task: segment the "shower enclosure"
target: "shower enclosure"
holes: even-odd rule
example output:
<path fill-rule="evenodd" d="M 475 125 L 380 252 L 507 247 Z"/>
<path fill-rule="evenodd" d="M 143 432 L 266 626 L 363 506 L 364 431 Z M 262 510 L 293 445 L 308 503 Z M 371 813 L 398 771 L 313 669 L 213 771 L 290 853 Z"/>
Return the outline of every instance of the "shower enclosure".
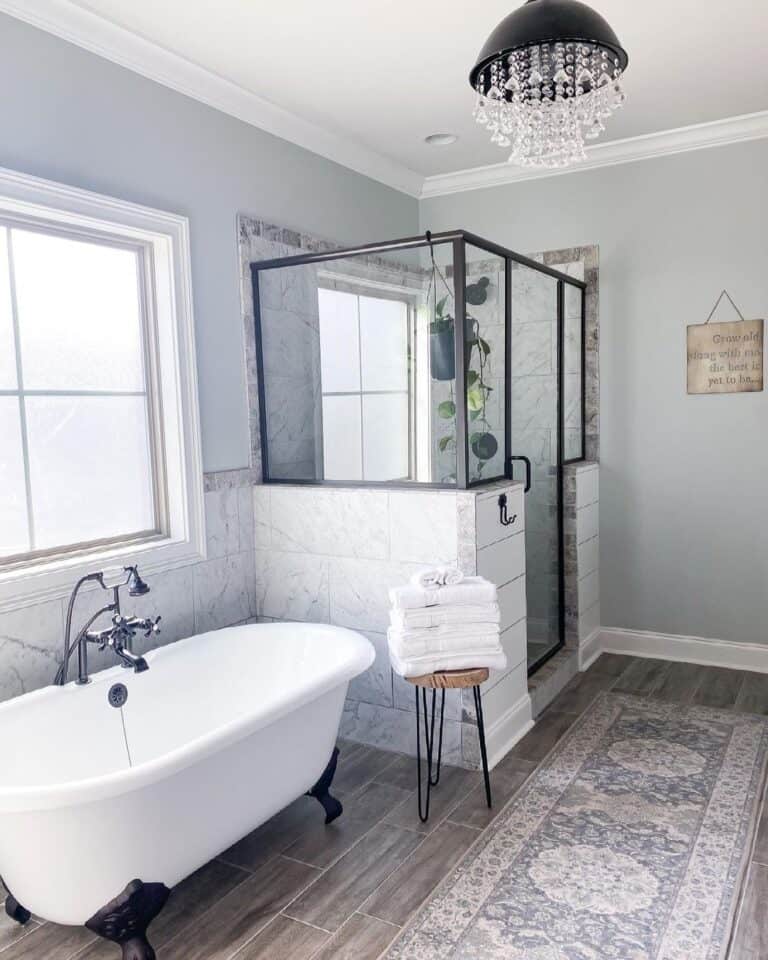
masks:
<path fill-rule="evenodd" d="M 529 671 L 534 672 L 564 641 L 563 526 L 563 464 L 584 458 L 584 283 L 467 231 L 457 230 L 347 249 L 308 253 L 252 263 L 263 480 L 272 483 L 471 488 L 514 477 L 525 480 Z"/>

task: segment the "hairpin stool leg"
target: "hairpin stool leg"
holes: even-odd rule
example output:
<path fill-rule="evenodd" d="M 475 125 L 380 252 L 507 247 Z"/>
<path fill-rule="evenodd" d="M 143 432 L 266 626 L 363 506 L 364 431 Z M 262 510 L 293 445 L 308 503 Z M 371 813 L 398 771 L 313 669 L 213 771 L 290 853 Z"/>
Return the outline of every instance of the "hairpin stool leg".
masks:
<path fill-rule="evenodd" d="M 473 689 L 475 702 L 480 747 L 484 778 L 487 806 L 491 809 L 492 803 L 491 790 L 487 756 L 484 721 L 480 686 L 476 685 Z"/>
<path fill-rule="evenodd" d="M 419 688 L 415 687 L 416 705 L 416 723 L 417 743 L 416 747 L 418 798 L 418 809 L 420 820 L 426 822 L 429 816 L 429 811 L 431 787 L 437 785 L 440 778 L 444 720 L 445 690 L 442 690 L 438 740 L 437 761 L 433 771 L 433 762 L 436 704 L 436 689 L 432 690 L 431 708 L 429 719 L 428 713 L 426 689 L 422 688 L 421 703 L 419 696 Z M 420 720 L 422 705 L 424 717 L 424 737 L 426 752 L 426 760 L 427 774 L 425 784 L 422 788 L 421 753 L 421 741 Z"/>

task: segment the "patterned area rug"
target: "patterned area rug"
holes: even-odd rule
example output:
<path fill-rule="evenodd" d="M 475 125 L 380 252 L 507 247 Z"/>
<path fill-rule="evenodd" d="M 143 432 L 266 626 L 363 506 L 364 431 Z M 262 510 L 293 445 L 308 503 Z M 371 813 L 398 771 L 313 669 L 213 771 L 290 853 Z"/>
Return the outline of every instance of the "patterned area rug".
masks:
<path fill-rule="evenodd" d="M 725 954 L 740 884 L 753 839 L 768 746 L 768 718 L 648 701 L 625 695 L 603 694 L 560 742 L 452 874 L 433 895 L 386 954 L 387 960 L 702 960 L 720 960 Z"/>

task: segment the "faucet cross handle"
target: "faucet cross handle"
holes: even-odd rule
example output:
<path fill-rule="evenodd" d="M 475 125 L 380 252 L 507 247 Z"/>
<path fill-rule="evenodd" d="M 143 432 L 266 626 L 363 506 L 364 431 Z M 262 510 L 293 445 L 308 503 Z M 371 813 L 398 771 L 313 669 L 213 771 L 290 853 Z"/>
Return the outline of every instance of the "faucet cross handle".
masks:
<path fill-rule="evenodd" d="M 161 632 L 160 623 L 163 616 L 159 615 L 153 619 L 148 617 L 145 621 L 145 626 L 146 628 L 144 636 L 148 637 L 155 633 Z"/>

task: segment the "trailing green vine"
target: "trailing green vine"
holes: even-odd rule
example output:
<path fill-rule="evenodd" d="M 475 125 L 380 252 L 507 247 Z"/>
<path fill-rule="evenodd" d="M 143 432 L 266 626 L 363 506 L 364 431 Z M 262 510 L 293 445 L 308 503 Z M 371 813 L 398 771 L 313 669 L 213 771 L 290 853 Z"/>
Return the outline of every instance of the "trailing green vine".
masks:
<path fill-rule="evenodd" d="M 468 369 L 466 375 L 466 395 L 469 420 L 483 429 L 474 429 L 469 438 L 470 447 L 477 458 L 477 472 L 479 477 L 487 463 L 496 453 L 498 445 L 487 417 L 488 398 L 494 389 L 486 383 L 486 369 L 491 349 L 490 345 L 480 334 L 480 325 L 476 318 L 467 313 L 465 319 L 465 340 Z M 452 381 L 450 387 L 451 397 L 438 405 L 437 411 L 440 418 L 454 422 L 453 435 L 446 435 L 440 439 L 438 446 L 440 452 L 456 448 L 456 406 Z M 448 301 L 453 295 L 449 293 L 435 304 L 435 316 L 430 325 L 430 333 L 437 335 L 456 328 L 452 314 L 446 311 Z M 478 369 L 472 369 L 473 353 L 477 352 Z"/>
<path fill-rule="evenodd" d="M 468 417 L 474 428 L 469 436 L 469 444 L 477 459 L 477 474 L 479 478 L 488 461 L 494 457 L 499 448 L 487 416 L 488 399 L 493 390 L 486 382 L 486 369 L 491 349 L 490 345 L 480 334 L 480 323 L 466 311 L 462 334 L 465 338 L 466 376 L 466 398 Z M 453 423 L 453 433 L 440 438 L 438 448 L 441 453 L 456 448 L 456 399 L 454 393 L 455 368 L 454 363 L 455 348 L 451 342 L 456 335 L 456 322 L 449 305 L 454 299 L 454 293 L 436 262 L 431 242 L 430 251 L 432 267 L 426 301 L 429 303 L 434 289 L 435 302 L 434 315 L 429 325 L 433 345 L 440 338 L 442 351 L 435 354 L 442 361 L 440 374 L 433 367 L 432 374 L 434 379 L 448 381 L 450 396 L 438 404 L 437 413 L 440 418 Z M 484 276 L 466 288 L 466 301 L 476 306 L 485 302 L 490 279 Z M 437 297 L 438 277 L 446 291 L 441 298 Z M 477 354 L 477 369 L 471 369 L 475 350 Z M 455 472 L 442 479 L 448 481 L 456 479 Z M 449 356 L 445 354 L 446 347 L 450 347 Z M 453 332 L 453 338 L 445 338 Z"/>

